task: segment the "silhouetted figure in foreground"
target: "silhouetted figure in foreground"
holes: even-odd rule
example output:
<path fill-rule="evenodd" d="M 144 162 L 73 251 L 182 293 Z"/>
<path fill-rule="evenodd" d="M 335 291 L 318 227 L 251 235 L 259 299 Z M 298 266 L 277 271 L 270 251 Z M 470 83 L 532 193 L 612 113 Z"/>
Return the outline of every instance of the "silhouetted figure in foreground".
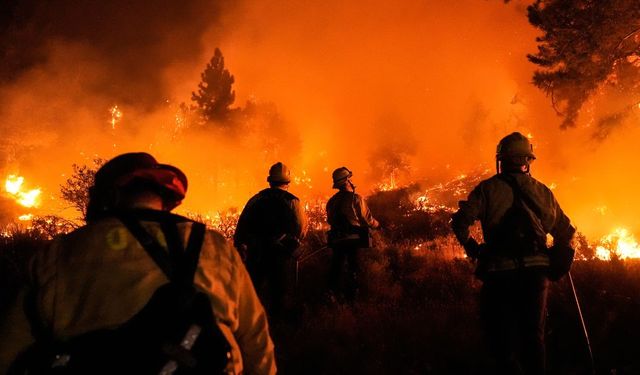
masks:
<path fill-rule="evenodd" d="M 559 265 L 567 270 L 573 255 L 570 242 L 575 231 L 568 218 L 563 212 L 550 189 L 530 176 L 530 164 L 535 159 L 532 146 L 527 138 L 519 133 L 512 133 L 501 140 L 497 148 L 497 174 L 479 184 L 470 194 L 467 200 L 459 202 L 459 210 L 453 215 L 452 226 L 454 232 L 469 257 L 478 260 L 476 274 L 483 282 L 480 299 L 481 318 L 488 343 L 497 362 L 500 374 L 545 374 L 545 357 L 544 336 L 549 276 L 558 279 L 562 272 L 558 273 L 556 262 L 550 262 L 560 253 L 570 252 L 569 264 Z M 477 219 L 481 222 L 484 240 L 484 244 L 480 245 L 469 235 L 469 228 Z M 553 235 L 554 245 L 551 249 L 546 248 L 547 234 Z"/>
<path fill-rule="evenodd" d="M 279 320 L 284 312 L 290 308 L 285 300 L 292 285 L 290 281 L 293 274 L 292 263 L 292 255 L 299 246 L 306 232 L 307 225 L 304 210 L 298 198 L 288 191 L 291 180 L 289 169 L 283 164 L 279 162 L 270 167 L 268 179 L 270 187 L 261 191 L 250 199 L 241 213 L 234 237 L 234 244 L 239 251 L 244 254 L 246 265 L 259 296 L 265 307 L 270 318 Z"/>
<path fill-rule="evenodd" d="M 328 222 L 331 227 L 328 236 L 328 244 L 333 252 L 330 273 L 330 287 L 336 297 L 343 297 L 349 302 L 353 302 L 356 298 L 360 285 L 359 281 L 362 265 L 362 250 L 371 247 L 370 238 L 370 229 L 378 228 L 379 224 L 373 217 L 366 203 L 362 197 L 355 193 L 355 185 L 351 182 L 352 172 L 344 166 L 335 170 L 332 175 L 334 188 L 339 191 L 329 199 L 326 209 Z M 345 260 L 347 264 L 346 282 L 344 288 L 342 279 Z"/>
<path fill-rule="evenodd" d="M 151 155 L 144 153 L 129 153 L 115 157 L 99 169 L 90 192 L 87 225 L 54 240 L 50 248 L 37 254 L 31 264 L 30 282 L 0 325 L 0 373 L 4 374 L 12 360 L 35 340 L 45 347 L 49 340 L 75 343 L 69 356 L 57 356 L 46 368 L 63 367 L 90 368 L 80 373 L 160 373 L 157 367 L 147 368 L 148 363 L 184 369 L 219 355 L 213 347 L 200 345 L 211 341 L 214 332 L 227 348 L 222 354 L 222 366 L 235 373 L 275 374 L 274 348 L 269 335 L 266 316 L 239 255 L 218 232 L 206 230 L 203 224 L 169 213 L 185 198 L 188 179 L 177 167 L 158 163 Z M 170 341 L 147 339 L 161 333 L 175 322 L 173 316 L 183 317 L 182 306 L 204 314 L 195 318 L 197 322 L 178 329 Z M 147 353 L 150 348 L 137 342 L 157 345 L 162 353 L 161 361 Z M 150 324 L 144 318 L 166 324 Z M 145 315 L 146 310 L 160 313 Z"/>

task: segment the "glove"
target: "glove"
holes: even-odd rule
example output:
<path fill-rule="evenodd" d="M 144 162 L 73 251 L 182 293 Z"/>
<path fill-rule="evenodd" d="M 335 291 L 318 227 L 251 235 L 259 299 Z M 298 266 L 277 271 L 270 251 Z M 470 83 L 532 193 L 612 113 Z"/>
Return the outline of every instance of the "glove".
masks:
<path fill-rule="evenodd" d="M 463 245 L 465 251 L 467 256 L 472 259 L 477 259 L 480 253 L 482 247 L 475 239 L 471 238 L 469 238 Z"/>

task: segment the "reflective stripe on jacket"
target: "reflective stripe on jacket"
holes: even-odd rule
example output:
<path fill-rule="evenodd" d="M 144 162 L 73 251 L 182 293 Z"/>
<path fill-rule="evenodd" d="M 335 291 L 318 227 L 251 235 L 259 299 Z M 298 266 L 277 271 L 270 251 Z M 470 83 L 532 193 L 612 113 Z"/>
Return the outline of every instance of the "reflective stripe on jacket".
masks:
<path fill-rule="evenodd" d="M 486 272 L 493 272 L 513 270 L 523 267 L 547 267 L 550 265 L 549 258 L 546 254 L 536 254 L 538 255 L 527 256 L 517 259 L 498 257 L 493 257 L 479 260 L 479 267 Z"/>

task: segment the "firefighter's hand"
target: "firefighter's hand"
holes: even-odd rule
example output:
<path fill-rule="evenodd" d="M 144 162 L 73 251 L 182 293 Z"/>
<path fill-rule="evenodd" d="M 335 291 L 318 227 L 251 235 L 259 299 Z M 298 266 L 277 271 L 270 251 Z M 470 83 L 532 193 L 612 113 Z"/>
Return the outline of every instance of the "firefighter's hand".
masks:
<path fill-rule="evenodd" d="M 481 250 L 481 246 L 475 239 L 471 238 L 469 238 L 463 246 L 465 250 L 467 256 L 472 259 L 477 259 L 479 255 Z"/>

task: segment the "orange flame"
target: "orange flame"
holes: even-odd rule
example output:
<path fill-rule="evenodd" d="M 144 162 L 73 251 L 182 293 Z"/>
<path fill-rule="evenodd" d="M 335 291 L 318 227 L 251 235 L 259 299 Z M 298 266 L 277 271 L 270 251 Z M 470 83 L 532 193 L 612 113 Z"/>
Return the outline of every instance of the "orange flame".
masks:
<path fill-rule="evenodd" d="M 640 258 L 640 246 L 633 235 L 625 228 L 616 228 L 612 233 L 608 234 L 601 238 L 600 243 L 596 248 L 596 257 L 603 260 L 611 260 L 613 256 L 615 256 L 620 259 L 627 259 Z"/>
<path fill-rule="evenodd" d="M 23 190 L 24 179 L 25 178 L 21 176 L 11 175 L 6 178 L 5 183 L 5 191 L 11 195 L 17 203 L 25 207 L 29 208 L 38 206 L 40 202 L 39 198 L 41 194 L 41 189 L 39 188 L 28 190 Z"/>

